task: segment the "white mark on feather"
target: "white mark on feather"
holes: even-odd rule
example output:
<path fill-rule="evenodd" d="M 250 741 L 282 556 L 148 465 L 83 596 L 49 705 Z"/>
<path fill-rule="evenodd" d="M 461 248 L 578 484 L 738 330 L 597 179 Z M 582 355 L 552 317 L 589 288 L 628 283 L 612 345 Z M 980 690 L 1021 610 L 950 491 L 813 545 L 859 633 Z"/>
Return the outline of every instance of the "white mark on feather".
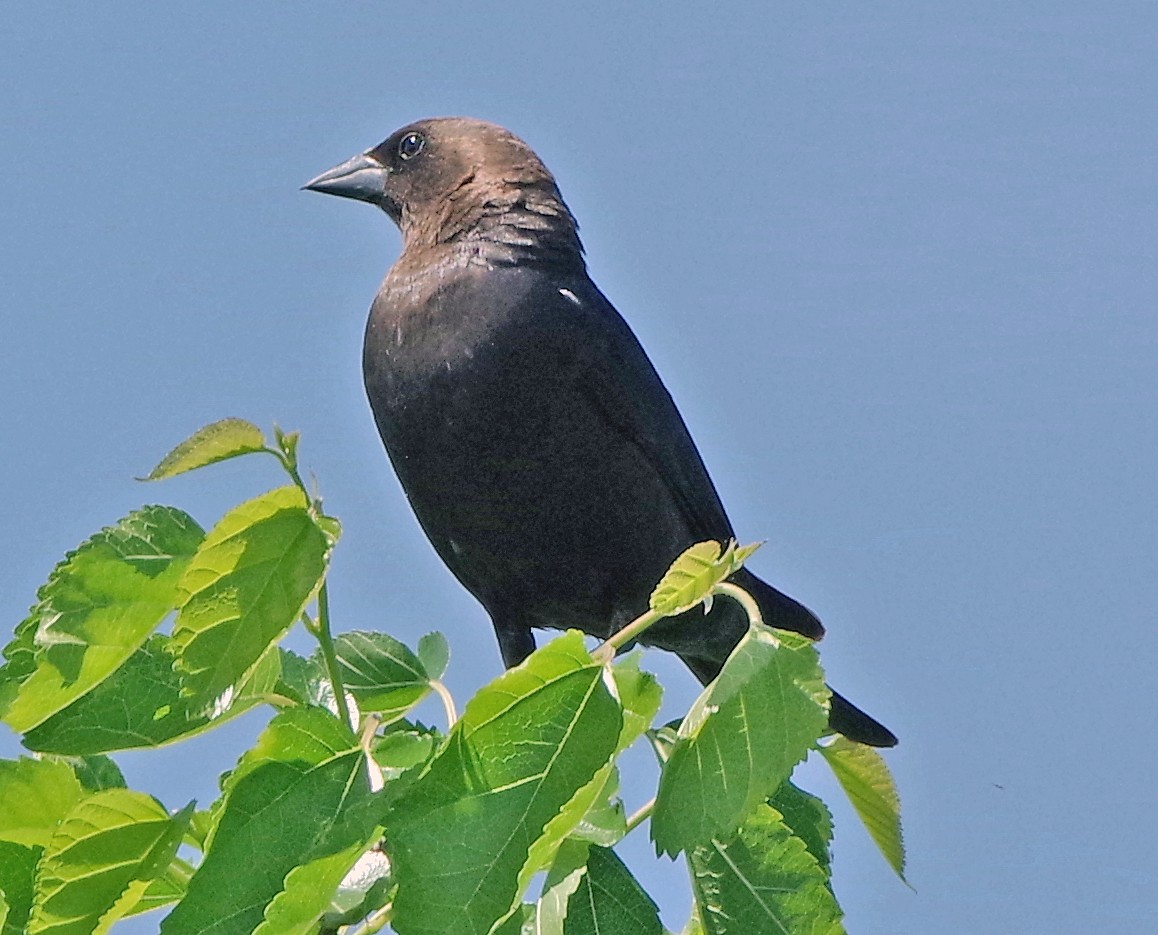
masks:
<path fill-rule="evenodd" d="M 577 296 L 570 290 L 565 288 L 560 288 L 558 291 L 560 295 L 572 302 L 577 306 L 581 306 L 581 302 Z"/>

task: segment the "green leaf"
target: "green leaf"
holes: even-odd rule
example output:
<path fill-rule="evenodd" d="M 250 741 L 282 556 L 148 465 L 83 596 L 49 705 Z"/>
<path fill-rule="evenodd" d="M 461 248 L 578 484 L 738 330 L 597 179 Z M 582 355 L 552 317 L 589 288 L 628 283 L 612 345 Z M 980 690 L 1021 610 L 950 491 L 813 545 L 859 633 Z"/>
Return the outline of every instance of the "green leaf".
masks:
<path fill-rule="evenodd" d="M 440 632 L 434 631 L 420 638 L 417 649 L 417 655 L 422 664 L 429 679 L 434 680 L 441 679 L 449 662 L 450 652 L 445 636 Z"/>
<path fill-rule="evenodd" d="M 87 794 L 74 772 L 67 764 L 50 760 L 37 760 L 22 758 L 16 761 L 0 760 L 0 839 L 23 845 L 44 847 L 49 843 L 59 824 Z"/>
<path fill-rule="evenodd" d="M 821 799 L 800 789 L 790 781 L 785 781 L 771 798 L 768 803 L 780 813 L 785 823 L 795 836 L 801 838 L 809 851 L 825 872 L 829 873 L 833 822 L 831 813 Z"/>
<path fill-rule="evenodd" d="M 303 763 L 310 767 L 358 749 L 357 740 L 349 727 L 329 711 L 318 707 L 303 707 L 286 709 L 270 721 L 253 747 L 244 753 L 233 770 L 227 774 L 223 782 L 223 790 L 227 796 L 243 777 L 261 766 L 271 763 Z"/>
<path fill-rule="evenodd" d="M 5 646 L 1 653 L 6 662 L 0 668 L 0 717 L 7 711 L 20 686 L 36 669 L 36 648 L 35 637 L 39 621 L 38 608 L 33 606 L 30 614 L 16 627 L 13 639 Z"/>
<path fill-rule="evenodd" d="M 191 736 L 224 722 L 261 703 L 274 690 L 280 675 L 280 656 L 268 652 L 241 685 L 223 692 L 210 711 L 190 710 L 190 700 L 183 695 L 181 676 L 174 668 L 175 658 L 170 651 L 170 639 L 162 635 L 154 635 L 123 664 L 114 674 L 83 697 L 30 731 L 25 738 L 25 745 L 32 750 L 65 754 L 90 754 L 144 747 L 157 747 L 180 738 Z"/>
<path fill-rule="evenodd" d="M 538 909 L 538 935 L 662 935 L 663 929 L 655 904 L 612 850 L 575 841 L 567 841 L 560 850 L 557 859 L 548 875 Z"/>
<path fill-rule="evenodd" d="M 291 651 L 279 647 L 278 652 L 280 660 L 281 675 L 274 689 L 276 693 L 307 705 L 322 707 L 336 713 L 333 690 L 322 663 L 318 660 L 301 656 Z"/>
<path fill-rule="evenodd" d="M 392 898 L 393 886 L 388 859 L 379 847 L 374 847 L 362 854 L 340 883 L 326 911 L 322 917 L 323 931 L 335 931 L 340 925 L 349 925 L 364 919 L 373 912 L 387 905 Z"/>
<path fill-rule="evenodd" d="M 397 722 L 388 728 L 384 734 L 376 740 L 373 749 L 374 758 L 382 770 L 384 779 L 388 782 L 398 778 L 405 772 L 426 764 L 435 752 L 440 736 L 434 731 L 414 728 L 406 722 Z"/>
<path fill-rule="evenodd" d="M 328 541 L 309 513 L 303 492 L 291 485 L 268 492 L 229 511 L 211 531 L 185 571 L 180 584 L 185 596 L 172 637 L 185 678 L 185 689 L 195 705 L 207 708 L 229 687 L 242 679 L 298 618 L 323 581 L 328 557 Z"/>
<path fill-rule="evenodd" d="M 3 719 L 14 729 L 23 733 L 78 699 L 114 672 L 178 603 L 177 581 L 204 536 L 199 526 L 184 512 L 161 505 L 141 508 L 91 538 L 59 564 L 38 594 L 39 602 L 32 612 L 36 622 L 36 669 L 20 683 Z M 27 669 L 26 654 L 18 636 L 14 662 Z"/>
<path fill-rule="evenodd" d="M 246 420 L 235 418 L 226 418 L 199 429 L 192 435 L 169 452 L 143 480 L 151 481 L 172 477 L 211 464 L 249 453 L 266 451 L 265 440 L 261 429 Z"/>
<path fill-rule="evenodd" d="M 571 833 L 570 837 L 607 847 L 614 846 L 626 833 L 626 817 L 623 804 L 619 797 L 619 771 L 612 763 L 595 775 L 601 781 L 592 798 L 592 803 L 585 811 L 582 818 Z"/>
<path fill-rule="evenodd" d="M 126 917 L 138 915 L 175 903 L 184 897 L 190 879 L 194 871 L 193 865 L 175 856 L 167 868 L 150 882 L 140 897 L 126 913 Z"/>
<path fill-rule="evenodd" d="M 904 881 L 905 853 L 901 824 L 899 796 L 893 779 L 883 758 L 872 748 L 838 736 L 820 746 L 820 751 L 831 768 L 872 838 L 895 873 Z"/>
<path fill-rule="evenodd" d="M 294 932 L 327 909 L 334 888 L 376 832 L 379 808 L 370 789 L 366 762 L 351 731 L 327 711 L 317 708 L 291 708 L 275 717 L 225 781 L 225 797 L 207 846 L 206 857 L 189 883 L 187 895 L 161 925 L 164 935 L 250 935 L 265 923 L 267 910 L 271 915 L 270 926 L 284 923 Z"/>
<path fill-rule="evenodd" d="M 28 918 L 32 907 L 35 868 L 43 849 L 38 846 L 24 846 L 5 840 L 0 840 L 0 889 L 7 906 L 7 911 L 0 929 L 0 935 L 26 935 Z"/>
<path fill-rule="evenodd" d="M 773 807 L 761 804 L 746 820 L 736 836 L 726 843 L 715 840 L 689 852 L 688 858 L 697 910 L 704 932 L 708 935 L 781 935 L 800 932 L 810 935 L 844 935 L 840 910 L 828 885 L 828 876 L 799 837 L 794 836 Z"/>
<path fill-rule="evenodd" d="M 676 559 L 653 591 L 650 600 L 650 609 L 665 616 L 673 616 L 684 612 L 711 598 L 713 588 L 740 568 L 744 560 L 758 548 L 759 544 L 740 547 L 732 540 L 722 550 L 719 542 L 709 541 L 698 543 L 686 550 Z"/>
<path fill-rule="evenodd" d="M 356 700 L 362 712 L 379 712 L 387 723 L 402 716 L 429 692 L 429 677 L 419 658 L 405 645 L 382 632 L 352 631 L 341 634 L 334 639 L 334 647 L 345 688 Z"/>
<path fill-rule="evenodd" d="M 193 806 L 172 817 L 152 797 L 125 789 L 112 789 L 89 795 L 63 821 L 46 848 L 37 869 L 35 897 L 29 927 L 29 935 L 52 931 L 56 935 L 88 935 L 102 925 L 105 930 L 140 898 L 151 879 L 165 870 L 175 854 Z"/>
<path fill-rule="evenodd" d="M 826 727 L 828 692 L 811 642 L 795 634 L 753 627 L 732 652 L 719 676 L 701 694 L 680 726 L 679 738 L 663 770 L 650 830 L 658 852 L 673 855 L 715 838 L 728 838 L 755 806 L 764 801 L 791 773 Z"/>
<path fill-rule="evenodd" d="M 485 933 L 514 910 L 536 867 L 528 853 L 549 835 L 561 841 L 582 816 L 584 809 L 573 815 L 569 827 L 553 820 L 609 761 L 623 725 L 618 705 L 606 687 L 603 667 L 595 663 L 584 648 L 582 633 L 571 631 L 543 647 L 480 691 L 469 703 L 444 748 L 391 811 L 387 841 L 399 889 L 395 904 L 394 927 L 411 935 L 426 933 Z"/>
<path fill-rule="evenodd" d="M 492 935 L 539 935 L 537 923 L 537 917 L 535 905 L 523 904 L 516 908 L 512 914 L 493 931 Z"/>
<path fill-rule="evenodd" d="M 97 792 L 113 788 L 126 788 L 125 779 L 118 765 L 109 757 L 102 755 L 86 755 L 84 756 L 62 756 L 57 758 L 70 766 L 84 789 L 90 792 Z"/>
<path fill-rule="evenodd" d="M 164 935 L 251 935 L 262 923 L 266 908 L 290 885 L 286 882 L 295 869 L 360 846 L 375 832 L 365 757 L 357 750 L 312 766 L 302 762 L 263 764 L 245 775 L 230 792 L 204 862 L 190 880 L 188 893 L 161 925 Z M 295 894 L 286 902 L 285 911 L 293 910 L 292 902 L 305 894 L 295 886 Z M 309 872 L 299 881 L 302 886 L 318 882 Z M 332 893 L 325 893 L 318 912 L 325 909 Z"/>
<path fill-rule="evenodd" d="M 368 841 L 357 841 L 345 849 L 333 854 L 315 859 L 292 869 L 285 878 L 284 889 L 276 895 L 266 908 L 263 921 L 252 935 L 310 935 L 317 931 L 317 923 L 327 911 L 343 879 L 366 850 Z"/>

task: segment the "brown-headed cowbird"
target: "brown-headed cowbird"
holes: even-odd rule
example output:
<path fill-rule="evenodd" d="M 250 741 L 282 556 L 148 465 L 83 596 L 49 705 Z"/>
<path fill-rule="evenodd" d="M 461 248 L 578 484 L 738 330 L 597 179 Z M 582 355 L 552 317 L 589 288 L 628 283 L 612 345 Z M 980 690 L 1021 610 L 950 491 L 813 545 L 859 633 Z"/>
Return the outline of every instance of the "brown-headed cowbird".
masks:
<path fill-rule="evenodd" d="M 470 118 L 420 120 L 399 130 L 379 145 L 316 177 L 305 188 L 377 204 L 400 226 L 405 245 L 372 304 L 364 345 L 364 379 L 379 432 L 417 518 L 443 561 L 490 614 L 506 666 L 518 664 L 534 649 L 532 628 L 576 628 L 604 638 L 647 609 L 650 590 L 678 554 L 698 541 L 732 539 L 733 528 L 677 408 L 631 329 L 588 277 L 577 225 L 547 168 L 524 142 L 499 126 Z M 707 617 L 698 609 L 649 628 L 640 641 L 676 652 L 703 683 L 711 680 L 748 627 L 745 613 L 731 600 L 717 600 Z M 734 578 L 755 597 L 768 624 L 819 639 L 824 627 L 808 609 L 743 569 Z M 884 747 L 897 742 L 892 733 L 834 692 L 830 726 L 852 739 Z"/>

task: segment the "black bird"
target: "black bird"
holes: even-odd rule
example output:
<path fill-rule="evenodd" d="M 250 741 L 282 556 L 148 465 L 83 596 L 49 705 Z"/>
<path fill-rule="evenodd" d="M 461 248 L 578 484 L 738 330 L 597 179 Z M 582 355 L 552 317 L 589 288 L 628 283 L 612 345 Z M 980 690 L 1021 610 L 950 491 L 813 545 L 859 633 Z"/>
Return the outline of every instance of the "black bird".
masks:
<path fill-rule="evenodd" d="M 364 342 L 364 382 L 382 440 L 420 523 L 445 564 L 490 613 L 505 665 L 516 665 L 534 650 L 533 627 L 576 628 L 604 638 L 647 609 L 650 590 L 678 554 L 698 541 L 732 539 L 733 528 L 676 406 L 632 331 L 588 276 L 577 226 L 549 171 L 523 141 L 499 126 L 468 118 L 439 118 L 410 123 L 377 146 L 314 178 L 305 188 L 376 204 L 399 225 L 405 244 L 373 302 Z M 676 652 L 702 682 L 709 682 L 747 628 L 746 617 L 733 601 L 718 600 L 706 619 L 699 609 L 649 628 L 640 641 Z M 808 609 L 744 569 L 733 579 L 754 595 L 768 624 L 819 639 L 824 627 Z M 834 692 L 830 720 L 832 728 L 854 740 L 883 747 L 897 743 L 889 730 Z"/>

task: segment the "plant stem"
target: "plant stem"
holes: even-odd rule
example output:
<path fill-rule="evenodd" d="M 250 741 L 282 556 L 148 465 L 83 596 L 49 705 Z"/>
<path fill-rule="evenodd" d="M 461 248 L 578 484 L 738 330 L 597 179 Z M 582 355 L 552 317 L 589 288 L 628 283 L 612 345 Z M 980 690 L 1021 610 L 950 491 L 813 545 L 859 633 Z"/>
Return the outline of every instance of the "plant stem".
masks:
<path fill-rule="evenodd" d="M 448 722 L 448 729 L 452 728 L 457 721 L 457 714 L 455 704 L 452 696 L 446 686 L 439 680 L 435 679 L 430 681 L 430 686 L 439 696 L 443 704 L 446 714 Z"/>
<path fill-rule="evenodd" d="M 330 620 L 327 582 L 323 582 L 319 590 L 317 599 L 318 615 L 314 630 L 320 645 L 324 662 L 334 693 L 336 707 L 342 720 L 353 729 L 355 728 L 346 700 L 344 685 L 342 681 L 330 628 Z"/>
<path fill-rule="evenodd" d="M 762 615 L 758 605 L 754 598 L 744 589 L 733 583 L 725 581 L 715 585 L 712 593 L 724 595 L 736 600 L 744 609 L 748 616 L 750 625 L 763 625 Z"/>
<path fill-rule="evenodd" d="M 660 612 L 649 610 L 632 621 L 606 639 L 592 654 L 595 658 L 605 662 L 610 661 L 618 650 L 632 640 L 636 638 L 648 628 L 666 616 Z"/>
<path fill-rule="evenodd" d="M 644 821 L 649 818 L 654 810 L 656 800 L 654 797 L 642 806 L 626 820 L 626 827 L 625 834 L 630 833 Z"/>

